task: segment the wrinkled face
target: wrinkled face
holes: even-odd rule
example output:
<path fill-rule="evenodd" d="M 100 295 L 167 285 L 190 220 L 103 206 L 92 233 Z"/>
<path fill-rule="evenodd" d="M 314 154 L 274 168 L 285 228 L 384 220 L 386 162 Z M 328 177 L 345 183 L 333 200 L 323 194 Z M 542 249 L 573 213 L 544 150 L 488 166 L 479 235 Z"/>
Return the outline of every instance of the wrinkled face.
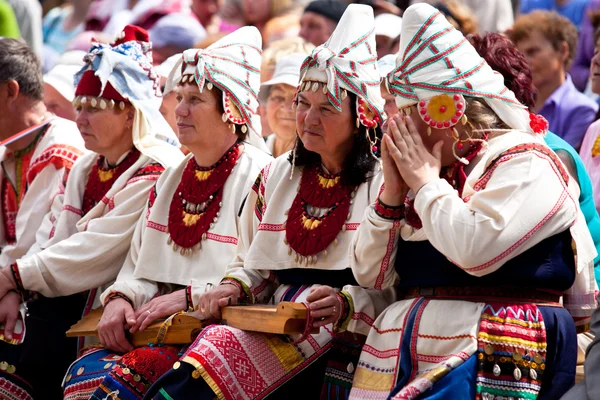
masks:
<path fill-rule="evenodd" d="M 287 142 L 294 139 L 296 130 L 296 119 L 292 107 L 296 90 L 295 87 L 283 84 L 276 84 L 270 90 L 266 106 L 266 112 L 269 125 L 276 135 Z"/>
<path fill-rule="evenodd" d="M 215 132 L 221 132 L 224 124 L 221 111 L 222 92 L 216 89 L 210 90 L 205 88 L 201 94 L 198 87 L 195 83 L 187 83 L 176 88 L 176 102 L 178 103 L 175 108 L 178 136 L 180 143 L 191 149 L 196 148 L 200 145 L 207 143 L 211 143 L 211 138 L 214 138 Z"/>
<path fill-rule="evenodd" d="M 192 5 L 191 7 L 193 12 L 204 27 L 208 27 L 214 15 L 218 12 L 220 5 L 218 0 L 192 0 Z"/>
<path fill-rule="evenodd" d="M 388 119 L 392 118 L 398 111 L 398 109 L 396 105 L 394 95 L 390 94 L 385 85 L 384 81 L 380 86 L 381 95 L 385 101 L 384 110 Z"/>
<path fill-rule="evenodd" d="M 175 108 L 177 105 L 177 96 L 175 91 L 171 91 L 165 96 L 164 96 L 159 110 L 164 118 L 168 123 L 175 133 L 178 131 L 177 126 L 177 122 L 175 114 Z"/>
<path fill-rule="evenodd" d="M 568 56 L 568 49 L 566 45 L 556 50 L 550 41 L 538 31 L 532 31 L 528 37 L 516 43 L 518 50 L 522 52 L 531 69 L 534 85 L 539 88 L 550 82 L 555 81 L 557 76 L 566 74 L 564 64 Z"/>
<path fill-rule="evenodd" d="M 59 117 L 74 121 L 76 116 L 75 110 L 72 103 L 65 98 L 52 86 L 46 83 L 44 85 L 44 98 L 43 100 L 49 112 L 53 113 Z"/>
<path fill-rule="evenodd" d="M 351 109 L 350 95 L 342 101 L 342 112 L 335 109 L 326 96 L 320 89 L 315 92 L 308 90 L 298 94 L 298 103 L 296 113 L 296 123 L 298 134 L 306 149 L 317 153 L 322 156 L 344 158 L 351 148 L 356 129 L 355 122 Z"/>
<path fill-rule="evenodd" d="M 126 106 L 124 110 L 107 108 L 103 110 L 99 108 L 93 107 L 89 104 L 77 106 L 75 121 L 85 143 L 87 149 L 108 157 L 109 155 L 114 153 L 116 149 L 123 149 L 123 152 L 118 151 L 117 158 L 133 146 L 132 136 L 131 132 L 133 109 L 131 105 Z"/>
<path fill-rule="evenodd" d="M 333 32 L 336 26 L 335 22 L 332 21 L 316 13 L 310 12 L 305 12 L 302 16 L 300 22 L 300 31 L 299 36 L 316 46 L 318 46 L 326 42 Z"/>
<path fill-rule="evenodd" d="M 591 61 L 590 70 L 590 75 L 592 90 L 595 94 L 600 94 L 600 40 L 597 41 L 595 46 L 594 55 Z"/>
<path fill-rule="evenodd" d="M 259 24 L 266 23 L 271 16 L 271 0 L 242 0 L 242 6 L 243 10 L 247 23 L 252 24 Z"/>
<path fill-rule="evenodd" d="M 457 161 L 453 154 L 453 149 L 454 141 L 451 129 L 441 129 L 431 128 L 431 135 L 428 134 L 428 126 L 421 118 L 418 114 L 417 104 L 412 106 L 410 106 L 411 110 L 410 118 L 412 118 L 416 128 L 420 135 L 426 148 L 431 152 L 435 144 L 441 140 L 445 143 L 442 148 L 442 166 L 447 166 Z M 464 147 L 463 152 L 457 151 L 457 155 L 462 156 L 465 154 L 468 149 L 467 143 L 464 143 Z M 460 130 L 460 121 L 455 127 Z M 400 114 L 403 115 L 401 110 Z M 460 137 L 463 138 L 464 135 Z"/>

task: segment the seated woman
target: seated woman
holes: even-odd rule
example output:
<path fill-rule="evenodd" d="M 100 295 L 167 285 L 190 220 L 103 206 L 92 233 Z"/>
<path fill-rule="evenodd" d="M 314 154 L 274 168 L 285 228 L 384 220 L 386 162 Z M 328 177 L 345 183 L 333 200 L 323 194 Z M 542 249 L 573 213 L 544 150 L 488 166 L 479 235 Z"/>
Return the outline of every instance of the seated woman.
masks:
<path fill-rule="evenodd" d="M 178 122 L 179 139 L 191 152 L 180 165 L 165 172 L 150 195 L 149 203 L 136 228 L 129 254 L 115 283 L 100 296 L 105 309 L 98 326 L 100 342 L 107 349 L 96 348 L 75 362 L 68 373 L 65 382 L 65 399 L 104 398 L 110 393 L 119 393 L 119 398 L 141 398 L 150 385 L 177 361 L 179 348 L 171 346 L 133 348 L 125 335 L 125 328 L 132 332 L 145 329 L 156 318 L 165 318 L 177 312 L 196 309 L 201 295 L 218 285 L 235 254 L 239 215 L 257 175 L 272 158 L 246 141 L 248 135 L 261 144 L 262 139 L 255 129 L 260 129 L 260 124 L 255 117 L 257 105 L 256 94 L 260 83 L 259 72 L 261 56 L 259 31 L 252 27 L 245 27 L 221 39 L 205 50 L 187 50 L 183 55 L 183 72 L 175 88 L 178 104 L 175 109 Z M 246 79 L 247 70 L 250 78 L 249 84 L 239 85 L 239 79 Z M 174 68 L 182 70 L 180 61 Z"/>
<path fill-rule="evenodd" d="M 470 36 L 469 40 L 475 49 L 486 61 L 491 68 L 503 75 L 505 85 L 514 93 L 517 100 L 530 109 L 534 107 L 535 90 L 530 69 L 522 53 L 520 53 L 512 41 L 504 35 L 496 33 L 488 33 L 483 36 L 477 35 Z M 556 153 L 567 168 L 571 176 L 577 181 L 580 191 L 578 199 L 589 230 L 598 253 L 594 261 L 595 269 L 595 277 L 598 284 L 600 277 L 600 218 L 594 204 L 593 190 L 592 183 L 584 162 L 575 149 L 561 138 L 549 130 L 544 136 L 544 141 Z"/>
<path fill-rule="evenodd" d="M 25 392 L 36 398 L 55 398 L 63 393 L 59 383 L 77 354 L 77 340 L 65 339 L 65 331 L 96 303 L 96 288 L 111 283 L 116 277 L 126 257 L 135 226 L 147 201 L 149 192 L 165 167 L 177 165 L 183 157 L 176 145 L 176 137 L 159 113 L 160 99 L 159 85 L 152 67 L 147 34 L 138 27 L 127 26 L 119 40 L 112 45 L 94 45 L 86 58 L 87 64 L 79 74 L 75 103 L 77 110 L 76 122 L 87 147 L 92 152 L 80 158 L 72 168 L 67 182 L 54 199 L 51 211 L 39 228 L 35 244 L 26 256 L 2 268 L 0 275 L 0 322 L 7 322 L 3 334 L 6 343 L 0 343 L 0 385 L 18 399 Z M 22 296 L 27 303 L 19 315 Z M 13 331 L 18 318 L 19 332 L 13 336 Z"/>
<path fill-rule="evenodd" d="M 388 79 L 401 112 L 392 119 L 382 147 L 385 186 L 376 205 L 370 208 L 353 244 L 357 262 L 352 265 L 355 276 L 360 285 L 385 288 L 399 282 L 401 299 L 377 317 L 363 349 L 350 398 L 448 398 L 459 399 L 488 398 L 559 398 L 574 382 L 577 349 L 576 324 L 583 329 L 595 307 L 593 264 L 596 251 L 577 201 L 579 187 L 557 156 L 544 144 L 545 121 L 530 114 L 504 85 L 501 75 L 494 72 L 463 37 L 432 7 L 423 3 L 408 8 L 404 15 L 399 63 Z M 400 237 L 394 249 L 394 269 L 381 267 L 389 230 L 393 225 L 400 226 Z M 384 218 L 386 206 L 398 210 L 395 220 Z"/>
<path fill-rule="evenodd" d="M 304 61 L 296 104 L 296 120 L 299 137 L 294 151 L 265 167 L 256 182 L 242 214 L 237 254 L 220 285 L 199 298 L 199 313 L 205 317 L 219 318 L 221 306 L 243 302 L 261 304 L 277 304 L 283 301 L 303 302 L 308 305 L 314 328 L 321 328 L 318 334 L 283 336 L 247 332 L 223 325 L 213 325 L 204 329 L 178 362 L 148 390 L 147 398 L 166 399 L 174 398 L 225 399 L 253 398 L 273 393 L 297 374 L 316 368 L 315 379 L 327 379 L 327 393 L 347 393 L 356 366 L 352 348 L 331 362 L 326 375 L 322 356 L 337 354 L 333 340 L 343 330 L 366 333 L 378 307 L 385 307 L 390 300 L 383 299 L 383 293 L 391 296 L 394 292 L 371 291 L 377 296 L 374 300 L 364 289 L 355 286 L 349 266 L 353 263 L 350 244 L 367 206 L 376 199 L 382 179 L 378 161 L 373 154 L 381 131 L 382 109 L 376 60 L 372 8 L 362 5 L 350 5 L 326 46 L 319 47 Z M 300 391 L 305 398 L 316 398 L 322 390 L 315 380 L 303 380 Z M 291 396 L 299 395 L 297 387 Z M 279 390 L 275 396 L 283 398 Z"/>

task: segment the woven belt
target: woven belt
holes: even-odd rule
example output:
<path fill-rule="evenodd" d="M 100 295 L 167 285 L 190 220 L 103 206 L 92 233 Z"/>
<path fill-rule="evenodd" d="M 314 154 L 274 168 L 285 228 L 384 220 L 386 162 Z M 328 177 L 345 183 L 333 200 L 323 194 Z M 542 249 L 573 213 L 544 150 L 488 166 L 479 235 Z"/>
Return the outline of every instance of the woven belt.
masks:
<path fill-rule="evenodd" d="M 478 286 L 456 287 L 450 286 L 448 287 L 412 287 L 404 290 L 404 298 L 407 299 L 422 297 L 441 299 L 447 299 L 490 302 L 508 302 L 546 304 L 556 306 L 560 306 L 560 294 L 527 288 L 507 287 L 488 287 Z M 400 294 L 403 293 L 401 288 Z"/>

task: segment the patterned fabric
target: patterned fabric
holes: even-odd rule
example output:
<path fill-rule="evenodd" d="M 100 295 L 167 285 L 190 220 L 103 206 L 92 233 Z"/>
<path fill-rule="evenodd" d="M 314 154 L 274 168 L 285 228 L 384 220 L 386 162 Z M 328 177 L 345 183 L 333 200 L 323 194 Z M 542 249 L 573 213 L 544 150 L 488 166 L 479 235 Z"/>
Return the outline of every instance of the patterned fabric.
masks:
<path fill-rule="evenodd" d="M 491 400 L 507 397 L 522 399 L 536 399 L 540 391 L 542 376 L 546 367 L 546 331 L 542 314 L 535 305 L 513 305 L 506 307 L 499 304 L 488 304 L 482 311 L 478 336 L 478 356 L 479 363 L 477 377 L 477 394 L 476 399 Z"/>
<path fill-rule="evenodd" d="M 396 61 L 396 67 L 388 77 L 388 87 L 396 99 L 397 106 L 401 108 L 414 104 L 422 100 L 427 100 L 441 93 L 461 95 L 482 98 L 509 127 L 527 132 L 532 132 L 526 107 L 519 103 L 512 92 L 505 87 L 502 75 L 495 73 L 479 55 L 461 32 L 455 29 L 438 10 L 428 4 L 416 4 L 406 9 L 403 18 L 399 52 Z"/>
<path fill-rule="evenodd" d="M 46 125 L 42 132 L 38 134 L 32 143 L 24 149 L 14 152 L 12 155 L 15 161 L 15 167 L 16 177 L 14 183 L 4 170 L 1 189 L 2 207 L 5 235 L 5 239 L 9 244 L 13 243 L 17 240 L 16 233 L 16 220 L 20 204 L 26 193 L 28 186 L 28 175 L 33 154 L 38 143 L 47 129 L 49 125 Z"/>
<path fill-rule="evenodd" d="M 65 379 L 64 392 L 66 400 L 87 399 L 137 400 L 142 399 L 149 387 L 161 376 L 170 369 L 178 357 L 179 348 L 168 346 L 143 346 L 121 356 L 113 353 L 108 350 L 101 349 L 90 352 L 79 359 L 72 365 Z"/>
<path fill-rule="evenodd" d="M 370 6 L 351 4 L 347 8 L 333 33 L 326 43 L 315 48 L 303 64 L 300 72 L 301 82 L 310 81 L 327 83 L 327 96 L 331 104 L 340 111 L 343 98 L 342 89 L 348 90 L 365 100 L 371 112 L 382 121 L 385 119 L 383 111 L 384 100 L 381 96 L 380 87 L 380 77 L 378 69 L 375 39 L 373 10 Z"/>
<path fill-rule="evenodd" d="M 262 40 L 259 32 L 254 26 L 245 26 L 217 41 L 205 49 L 190 49 L 183 52 L 182 59 L 176 65 L 170 75 L 165 87 L 165 91 L 170 91 L 175 85 L 196 82 L 201 93 L 206 86 L 210 91 L 213 85 L 221 90 L 224 109 L 227 113 L 227 121 L 236 124 L 249 127 L 248 140 L 250 144 L 266 152 L 267 148 L 260 133 L 261 129 L 259 117 L 256 113 L 258 106 L 258 92 L 260 88 L 260 70 L 262 50 Z"/>
<path fill-rule="evenodd" d="M 332 337 L 331 326 L 326 327 L 317 334 L 309 335 L 306 340 L 295 344 L 291 342 L 301 335 L 286 336 L 248 332 L 222 325 L 212 325 L 204 329 L 180 359 L 180 364 L 175 364 L 172 371 L 168 372 L 158 385 L 151 389 L 152 394 L 164 389 L 161 382 L 172 382 L 171 374 L 178 374 L 177 369 L 183 364 L 193 366 L 192 377 L 195 379 L 203 378 L 219 399 L 261 399 L 273 393 L 297 374 L 328 352 L 332 345 Z M 282 284 L 275 295 L 276 303 L 283 300 L 300 302 L 304 301 L 310 292 L 310 286 L 293 287 Z M 176 393 L 170 386 L 167 391 L 172 398 L 183 398 L 188 389 L 184 385 Z M 351 373 L 347 371 L 345 376 L 341 376 L 330 369 L 330 374 L 349 382 Z"/>
<path fill-rule="evenodd" d="M 86 95 L 105 96 L 105 90 L 108 97 L 122 98 L 131 103 L 135 110 L 132 133 L 133 144 L 141 153 L 164 165 L 180 158 L 179 143 L 175 134 L 159 111 L 162 100 L 159 75 L 153 67 L 151 45 L 146 31 L 133 25 L 127 25 L 118 40 L 110 44 L 92 42 L 92 46 L 84 60 L 87 64 L 74 76 L 77 87 L 75 101 L 81 103 Z M 91 104 L 99 100 L 94 98 Z"/>

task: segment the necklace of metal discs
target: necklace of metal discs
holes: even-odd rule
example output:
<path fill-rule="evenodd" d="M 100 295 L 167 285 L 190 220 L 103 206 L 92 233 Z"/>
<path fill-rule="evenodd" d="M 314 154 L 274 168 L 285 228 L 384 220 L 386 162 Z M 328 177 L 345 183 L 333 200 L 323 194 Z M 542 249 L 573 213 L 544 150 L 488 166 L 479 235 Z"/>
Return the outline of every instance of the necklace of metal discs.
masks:
<path fill-rule="evenodd" d="M 349 210 L 358 187 L 343 186 L 340 182 L 340 174 L 334 175 L 325 174 L 320 166 L 306 166 L 303 171 L 298 192 L 289 210 L 285 226 L 286 232 L 284 243 L 289 246 L 288 252 L 290 256 L 295 252 L 295 262 L 306 266 L 316 264 L 319 254 L 327 258 L 327 249 L 332 243 L 337 246 L 337 235 L 346 230 L 346 222 L 350 217 Z"/>
<path fill-rule="evenodd" d="M 223 186 L 230 175 L 241 153 L 239 142 L 229 149 L 217 163 L 207 168 L 198 166 L 194 158 L 190 158 L 184 170 L 179 184 L 174 194 L 170 205 L 168 221 L 168 230 L 169 238 L 167 243 L 172 246 L 173 251 L 178 251 L 184 256 L 193 254 L 194 250 L 200 250 L 202 240 L 206 240 L 209 229 L 213 228 L 218 219 L 222 205 Z"/>
<path fill-rule="evenodd" d="M 99 156 L 89 175 L 85 188 L 82 203 L 82 210 L 85 215 L 101 201 L 117 179 L 139 159 L 141 153 L 136 149 L 131 150 L 123 161 L 115 167 L 109 168 L 104 168 L 105 162 L 104 156 Z"/>

